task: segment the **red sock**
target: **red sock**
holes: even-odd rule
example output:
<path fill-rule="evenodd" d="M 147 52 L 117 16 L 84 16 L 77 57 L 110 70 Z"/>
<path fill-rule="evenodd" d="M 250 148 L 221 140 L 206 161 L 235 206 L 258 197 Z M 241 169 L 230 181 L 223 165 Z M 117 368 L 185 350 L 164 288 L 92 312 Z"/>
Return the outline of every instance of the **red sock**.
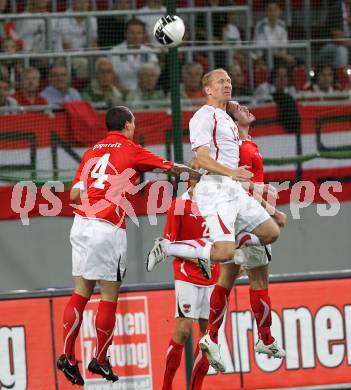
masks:
<path fill-rule="evenodd" d="M 214 342 L 217 342 L 218 338 L 218 331 L 223 321 L 228 302 L 230 291 L 224 287 L 220 286 L 221 285 L 216 284 L 214 289 L 211 295 L 210 302 L 210 311 L 209 320 L 207 328 L 207 331 Z"/>
<path fill-rule="evenodd" d="M 257 325 L 259 338 L 262 339 L 263 343 L 266 345 L 273 343 L 274 339 L 271 334 L 271 330 L 270 329 L 272 320 L 271 319 L 271 305 L 270 298 L 268 294 L 268 287 L 267 289 L 255 290 L 250 289 L 250 299 L 251 307 L 255 317 Z"/>
<path fill-rule="evenodd" d="M 162 390 L 172 390 L 172 383 L 176 372 L 180 365 L 182 356 L 183 349 L 184 345 L 176 343 L 173 339 L 170 339 L 169 346 L 167 351 L 166 360 L 166 365 Z"/>
<path fill-rule="evenodd" d="M 197 347 L 194 356 L 194 365 L 192 373 L 190 388 L 189 390 L 201 390 L 203 382 L 204 379 L 207 373 L 209 368 L 209 364 L 205 355 L 197 345 Z"/>
<path fill-rule="evenodd" d="M 75 341 L 79 332 L 83 317 L 83 312 L 87 302 L 89 301 L 89 298 L 84 297 L 74 292 L 66 305 L 63 316 L 63 329 L 64 351 L 69 361 L 73 364 L 75 364 Z"/>
<path fill-rule="evenodd" d="M 100 364 L 104 364 L 106 361 L 106 356 L 108 348 L 112 342 L 113 332 L 115 324 L 117 302 L 102 301 L 102 299 L 99 304 L 98 309 L 95 320 L 95 326 L 97 338 L 97 343 L 95 356 Z"/>

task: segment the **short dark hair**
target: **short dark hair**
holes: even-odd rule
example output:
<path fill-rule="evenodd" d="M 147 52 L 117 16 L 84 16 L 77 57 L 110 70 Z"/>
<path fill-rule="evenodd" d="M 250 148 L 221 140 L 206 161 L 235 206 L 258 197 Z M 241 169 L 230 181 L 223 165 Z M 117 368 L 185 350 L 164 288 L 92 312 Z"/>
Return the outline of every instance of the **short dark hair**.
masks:
<path fill-rule="evenodd" d="M 106 113 L 105 123 L 108 130 L 109 131 L 121 131 L 124 129 L 126 122 L 131 122 L 133 118 L 133 115 L 131 111 L 127 107 L 123 106 L 115 106 L 117 107 L 110 108 Z"/>
<path fill-rule="evenodd" d="M 126 29 L 127 31 L 128 27 L 132 25 L 141 26 L 144 30 L 145 32 L 146 27 L 144 22 L 139 19 L 135 18 L 133 18 L 129 20 L 126 25 Z"/>

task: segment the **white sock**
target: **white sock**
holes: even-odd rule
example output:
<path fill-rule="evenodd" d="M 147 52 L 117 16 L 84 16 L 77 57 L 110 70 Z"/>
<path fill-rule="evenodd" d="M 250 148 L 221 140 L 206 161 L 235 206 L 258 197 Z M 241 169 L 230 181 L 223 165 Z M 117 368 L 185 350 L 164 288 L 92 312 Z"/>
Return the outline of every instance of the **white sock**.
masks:
<path fill-rule="evenodd" d="M 212 244 L 212 242 L 202 239 L 196 240 L 192 240 L 176 241 L 172 242 L 165 238 L 162 243 L 163 246 L 169 256 L 173 256 L 188 259 L 196 259 L 200 258 L 201 259 L 210 260 L 210 256 Z"/>
<path fill-rule="evenodd" d="M 247 232 L 243 231 L 235 236 L 235 241 L 238 249 L 239 248 L 243 246 L 258 246 L 262 245 L 258 237 L 254 234 Z"/>

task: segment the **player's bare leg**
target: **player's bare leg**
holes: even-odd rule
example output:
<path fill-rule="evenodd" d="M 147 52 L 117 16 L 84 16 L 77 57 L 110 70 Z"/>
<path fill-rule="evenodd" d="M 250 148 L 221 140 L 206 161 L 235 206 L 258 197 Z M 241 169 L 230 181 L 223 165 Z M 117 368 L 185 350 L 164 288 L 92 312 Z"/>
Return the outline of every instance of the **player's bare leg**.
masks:
<path fill-rule="evenodd" d="M 271 304 L 268 290 L 269 284 L 269 264 L 259 267 L 246 270 L 249 279 L 250 287 L 250 299 L 251 307 L 255 317 L 258 331 L 259 339 L 255 347 L 256 352 L 266 354 L 278 358 L 285 358 L 285 351 L 279 346 L 277 342 L 271 334 Z"/>
<path fill-rule="evenodd" d="M 233 259 L 235 251 L 235 243 L 230 241 L 217 241 L 219 242 L 214 242 L 211 249 L 210 256 L 211 261 L 218 262 L 225 262 L 230 260 Z M 222 270 L 221 273 L 222 275 Z"/>
<path fill-rule="evenodd" d="M 95 320 L 95 326 L 97 338 L 97 344 L 95 356 L 89 364 L 88 368 L 90 372 L 97 374 L 110 381 L 114 382 L 118 380 L 118 376 L 113 373 L 110 363 L 106 354 L 112 340 L 115 323 L 117 303 L 121 282 L 100 280 L 99 283 L 101 291 L 101 298 Z"/>
<path fill-rule="evenodd" d="M 219 278 L 211 296 L 210 305 L 210 313 L 209 320 L 205 336 L 201 338 L 199 343 L 200 347 L 206 355 L 210 365 L 217 371 L 225 372 L 225 366 L 220 354 L 218 343 L 218 331 L 222 323 L 227 307 L 230 292 L 236 278 L 239 276 L 241 267 L 233 263 L 228 264 L 221 264 L 221 270 Z"/>
<path fill-rule="evenodd" d="M 264 222 L 256 227 L 252 232 L 255 235 L 259 238 L 261 245 L 267 245 L 272 243 L 278 239 L 280 234 L 280 229 L 276 222 L 271 218 L 269 219 L 268 219 Z"/>
<path fill-rule="evenodd" d="M 94 289 L 96 281 L 92 280 L 87 280 L 80 276 L 76 276 L 74 279 L 74 284 L 75 288 L 73 293 L 65 308 L 63 318 L 63 329 L 64 351 L 57 361 L 57 368 L 62 371 L 66 377 L 71 383 L 83 386 L 84 382 L 79 370 L 78 363 L 75 357 L 75 341 L 78 335 L 82 321 L 84 309 Z"/>

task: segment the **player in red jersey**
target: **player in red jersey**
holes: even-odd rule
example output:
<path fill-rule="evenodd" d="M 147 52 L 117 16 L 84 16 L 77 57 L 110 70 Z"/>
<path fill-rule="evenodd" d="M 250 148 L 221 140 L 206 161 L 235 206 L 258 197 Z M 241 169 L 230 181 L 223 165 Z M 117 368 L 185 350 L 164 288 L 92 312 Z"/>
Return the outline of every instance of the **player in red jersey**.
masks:
<path fill-rule="evenodd" d="M 135 117 L 128 108 L 121 106 L 109 109 L 106 115 L 106 126 L 108 133 L 105 138 L 86 151 L 74 179 L 70 195 L 71 201 L 78 204 L 70 236 L 72 247 L 72 274 L 74 278 L 74 292 L 65 308 L 63 316 L 63 328 L 64 350 L 57 362 L 57 366 L 73 384 L 84 386 L 84 381 L 79 371 L 74 351 L 75 341 L 81 325 L 84 309 L 92 294 L 97 281 L 99 281 L 101 296 L 95 323 L 97 341 L 95 355 L 88 366 L 88 370 L 110 381 L 119 380 L 105 355 L 112 340 L 117 302 L 120 288 L 126 269 L 126 254 L 127 244 L 125 226 L 125 218 L 131 206 L 125 197 L 126 192 L 136 193 L 135 183 L 141 172 L 159 169 L 173 175 L 187 171 L 193 179 L 199 178 L 199 174 L 187 167 L 178 165 L 154 154 L 132 141 L 135 127 Z"/>
<path fill-rule="evenodd" d="M 207 325 L 210 307 L 210 296 L 219 274 L 219 264 L 213 264 L 212 269 L 212 275 L 210 280 L 203 276 L 198 265 L 193 261 L 176 257 L 173 262 L 173 266 L 175 282 L 176 308 L 176 323 L 175 330 L 167 351 L 166 366 L 162 390 L 171 390 L 174 376 L 180 364 L 184 345 L 191 331 L 193 320 L 198 320 L 201 336 L 204 335 Z M 209 233 L 205 221 L 201 216 L 195 204 L 191 199 L 192 195 L 192 187 L 183 196 L 174 200 L 167 214 L 167 219 L 164 231 L 164 237 L 173 242 L 188 240 L 196 241 L 199 245 L 205 246 Z M 194 355 L 194 364 L 190 390 L 201 390 L 202 382 L 208 371 L 209 365 L 207 359 L 198 346 Z"/>

